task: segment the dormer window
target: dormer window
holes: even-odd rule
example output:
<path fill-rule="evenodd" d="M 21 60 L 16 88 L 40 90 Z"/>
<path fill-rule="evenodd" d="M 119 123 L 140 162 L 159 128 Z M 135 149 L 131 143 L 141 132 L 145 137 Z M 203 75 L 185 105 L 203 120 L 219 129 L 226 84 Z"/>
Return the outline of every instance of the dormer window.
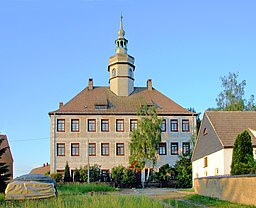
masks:
<path fill-rule="evenodd" d="M 116 69 L 113 69 L 112 72 L 112 77 L 115 77 L 116 75 Z"/>
<path fill-rule="evenodd" d="M 107 105 L 95 105 L 95 110 L 107 110 Z"/>

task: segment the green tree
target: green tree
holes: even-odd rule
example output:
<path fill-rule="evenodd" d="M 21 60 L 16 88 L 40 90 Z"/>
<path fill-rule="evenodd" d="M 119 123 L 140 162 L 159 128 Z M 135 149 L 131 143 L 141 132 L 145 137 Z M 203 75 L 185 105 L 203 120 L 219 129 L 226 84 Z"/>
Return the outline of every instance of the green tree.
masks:
<path fill-rule="evenodd" d="M 248 174 L 253 172 L 253 168 L 255 171 L 255 162 L 253 156 L 253 148 L 251 140 L 251 137 L 247 130 L 245 131 L 240 134 L 237 137 L 234 144 L 232 159 L 231 168 L 231 174 L 233 175 Z"/>
<path fill-rule="evenodd" d="M 161 127 L 162 119 L 159 119 L 156 112 L 156 108 L 154 106 L 149 108 L 148 106 L 142 106 L 137 114 L 141 117 L 138 122 L 138 128 L 132 131 L 131 136 L 131 141 L 129 146 L 131 154 L 129 159 L 131 164 L 133 164 L 137 168 L 143 169 L 147 163 L 154 167 L 156 163 L 157 157 L 157 152 L 159 144 L 161 141 Z"/>
<path fill-rule="evenodd" d="M 188 108 L 188 111 L 195 113 L 197 113 L 196 115 L 196 133 L 197 135 L 201 124 L 200 114 L 202 113 L 198 113 L 196 111 L 193 107 L 189 107 L 191 108 Z"/>
<path fill-rule="evenodd" d="M 5 164 L 7 163 L 1 162 L 0 165 L 0 192 L 4 192 L 5 189 L 10 176 L 12 175 L 8 174 L 8 165 Z M 5 152 L 7 148 L 8 147 L 4 147 L 0 149 L 0 160 L 2 156 Z M 1 145 L 4 140 L 3 138 L 0 138 L 0 147 Z"/>
<path fill-rule="evenodd" d="M 238 78 L 238 73 L 229 73 L 229 75 L 228 76 L 220 77 L 220 78 L 222 82 L 222 86 L 224 89 L 218 96 L 216 99 L 217 104 L 217 108 L 215 109 L 210 109 L 213 110 L 234 111 L 242 111 L 246 110 L 248 111 L 252 110 L 256 110 L 256 106 L 254 102 L 254 95 L 251 95 L 249 100 L 247 101 L 244 97 L 245 92 L 244 89 L 246 85 L 246 81 L 244 80 L 240 83 L 239 84 L 237 80 Z"/>
<path fill-rule="evenodd" d="M 72 180 L 71 176 L 70 175 L 70 169 L 67 161 L 66 163 L 64 173 L 64 182 L 71 182 Z"/>
<path fill-rule="evenodd" d="M 179 156 L 179 160 L 177 161 L 176 162 L 174 166 L 176 179 L 177 179 L 177 187 L 182 188 L 188 188 L 192 187 L 192 169 L 191 154 L 187 155 L 181 155 Z"/>

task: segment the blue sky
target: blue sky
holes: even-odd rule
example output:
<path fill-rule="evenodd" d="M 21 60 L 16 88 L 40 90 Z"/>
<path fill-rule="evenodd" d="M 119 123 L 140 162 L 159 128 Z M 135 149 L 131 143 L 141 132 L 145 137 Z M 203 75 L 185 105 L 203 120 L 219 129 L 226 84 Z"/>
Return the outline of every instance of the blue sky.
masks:
<path fill-rule="evenodd" d="M 184 107 L 193 107 L 199 112 L 204 112 L 207 108 L 216 106 L 215 99 L 222 89 L 219 77 L 226 75 L 230 72 L 239 72 L 240 81 L 245 79 L 247 83 L 245 90 L 247 99 L 251 94 L 256 95 L 255 81 L 256 75 L 256 1 L 220 0 L 160 0 L 154 1 L 146 0 L 14 0 L 0 0 L 0 77 L 1 81 L 0 94 L 1 98 L 0 107 L 0 132 L 7 134 L 15 162 L 14 166 L 15 176 L 27 173 L 33 168 L 49 161 L 49 120 L 48 113 L 58 108 L 59 101 L 67 102 L 88 85 L 88 78 L 93 77 L 95 85 L 107 86 L 109 75 L 107 69 L 109 56 L 116 54 L 114 41 L 117 37 L 121 11 L 124 17 L 123 21 L 128 41 L 128 53 L 135 57 L 135 86 L 146 86 L 146 80 L 151 77 L 154 87 Z"/>

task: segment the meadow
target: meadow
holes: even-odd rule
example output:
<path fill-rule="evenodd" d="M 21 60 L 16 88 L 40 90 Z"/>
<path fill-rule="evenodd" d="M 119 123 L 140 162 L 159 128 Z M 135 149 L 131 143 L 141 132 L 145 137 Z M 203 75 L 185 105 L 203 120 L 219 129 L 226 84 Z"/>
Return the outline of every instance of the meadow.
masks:
<path fill-rule="evenodd" d="M 12 208 L 16 207 L 33 208 L 73 208 L 88 207 L 99 208 L 106 207 L 104 208 L 137 207 L 146 208 L 150 207 L 154 208 L 163 207 L 160 201 L 153 200 L 146 197 L 140 196 L 122 196 L 105 194 L 108 192 L 115 191 L 115 188 L 107 185 L 85 184 L 62 184 L 58 186 L 58 198 L 53 198 L 37 200 L 11 201 L 4 201 L 4 194 L 0 194 L 0 208 Z"/>
<path fill-rule="evenodd" d="M 153 199 L 145 196 L 137 195 L 124 195 L 112 194 L 112 192 L 117 190 L 115 188 L 107 185 L 89 184 L 61 184 L 57 186 L 58 190 L 58 197 L 54 198 L 35 200 L 13 201 L 4 201 L 4 194 L 0 194 L 0 208 L 14 208 L 18 207 L 27 208 L 79 208 L 83 207 L 96 208 L 137 208 L 162 208 L 166 207 L 189 208 L 194 208 L 199 207 L 203 205 L 206 207 L 231 208 L 255 208 L 255 206 L 249 206 L 238 204 L 228 202 L 219 200 L 213 198 L 200 196 L 192 193 L 186 196 L 181 199 Z"/>

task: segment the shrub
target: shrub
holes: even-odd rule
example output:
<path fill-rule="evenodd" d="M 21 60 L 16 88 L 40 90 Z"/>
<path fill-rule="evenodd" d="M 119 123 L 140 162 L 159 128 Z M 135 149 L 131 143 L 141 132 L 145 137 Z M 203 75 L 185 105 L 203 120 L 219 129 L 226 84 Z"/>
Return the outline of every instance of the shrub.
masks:
<path fill-rule="evenodd" d="M 137 181 L 136 178 L 136 170 L 123 167 L 124 166 L 117 166 L 112 169 L 112 173 L 111 176 L 113 183 L 114 181 L 116 185 L 124 187 L 124 186 L 129 187 L 131 187 L 135 185 Z"/>
<path fill-rule="evenodd" d="M 62 182 L 63 176 L 61 173 L 52 173 L 51 175 L 50 173 L 50 178 L 51 176 L 54 180 L 55 178 L 55 180 L 57 183 Z"/>
<path fill-rule="evenodd" d="M 172 168 L 168 165 L 170 164 L 166 164 L 159 168 L 158 177 L 160 181 L 164 182 L 168 181 L 174 177 L 175 171 L 174 173 L 174 168 Z"/>
<path fill-rule="evenodd" d="M 99 165 L 92 165 L 94 166 L 90 166 L 90 182 L 96 182 L 100 181 L 101 175 L 101 170 Z M 77 176 L 79 176 L 79 181 L 78 178 L 74 181 L 85 182 L 89 181 L 88 180 L 88 166 L 83 167 L 85 168 L 80 167 L 80 169 L 76 171 L 75 171 L 74 175 L 76 172 Z M 74 176 L 75 178 L 75 175 Z"/>
<path fill-rule="evenodd" d="M 79 182 L 80 180 L 80 173 L 78 169 L 75 169 L 74 174 L 74 182 Z"/>

